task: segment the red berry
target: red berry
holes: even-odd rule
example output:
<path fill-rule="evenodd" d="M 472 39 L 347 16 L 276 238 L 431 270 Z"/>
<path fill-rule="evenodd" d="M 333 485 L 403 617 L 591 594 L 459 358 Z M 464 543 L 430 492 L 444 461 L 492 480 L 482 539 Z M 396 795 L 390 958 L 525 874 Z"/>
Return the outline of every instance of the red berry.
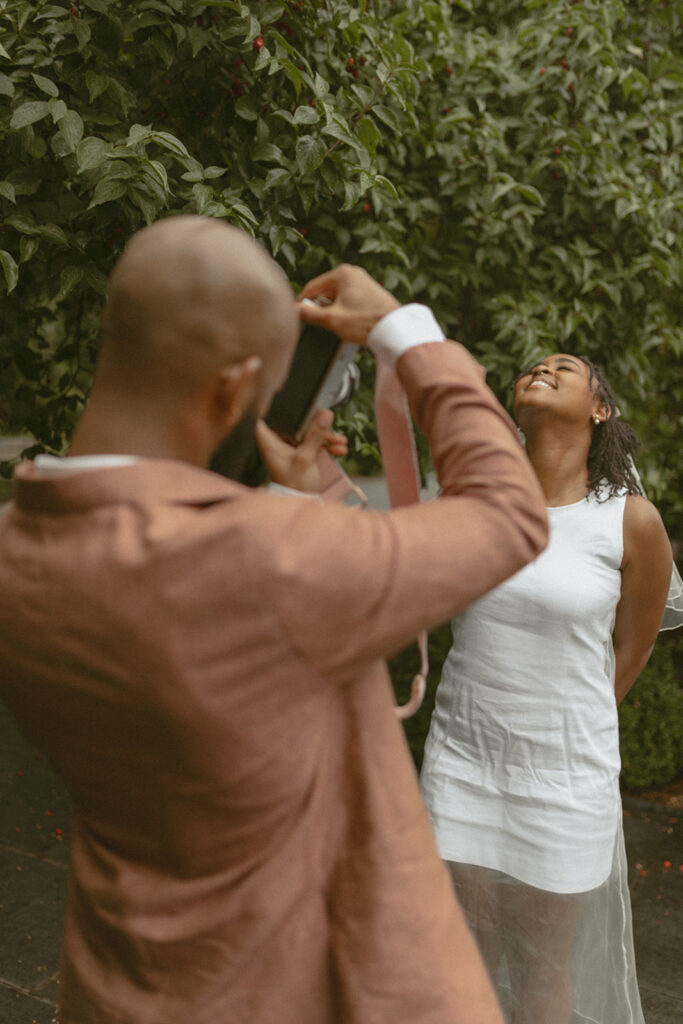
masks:
<path fill-rule="evenodd" d="M 354 78 L 359 78 L 360 74 L 360 70 L 356 67 L 355 67 L 351 69 L 351 73 Z"/>
<path fill-rule="evenodd" d="M 347 67 L 353 67 L 355 63 L 354 57 L 352 56 L 348 56 L 347 61 Z"/>
<path fill-rule="evenodd" d="M 26 774 L 22 771 L 20 770 L 16 772 L 17 776 L 21 778 L 25 776 L 23 775 Z"/>
<path fill-rule="evenodd" d="M 553 152 L 554 156 L 557 157 L 561 154 L 561 149 L 560 147 L 556 147 Z"/>
<path fill-rule="evenodd" d="M 359 65 L 364 66 L 367 62 L 366 58 L 364 56 L 360 56 L 358 61 Z"/>
<path fill-rule="evenodd" d="M 573 28 L 569 27 L 571 28 L 568 28 L 566 33 L 567 37 L 571 37 L 571 36 L 573 33 Z"/>
<path fill-rule="evenodd" d="M 569 67 L 568 62 L 564 59 L 560 60 L 560 64 L 564 69 L 568 69 Z"/>
<path fill-rule="evenodd" d="M 300 228 L 300 234 L 304 237 L 306 237 L 308 233 L 308 231 L 305 227 L 301 227 L 303 228 Z"/>
<path fill-rule="evenodd" d="M 539 69 L 539 75 L 544 75 L 546 71 L 546 69 L 544 66 Z"/>
<path fill-rule="evenodd" d="M 672 867 L 672 862 L 668 860 L 664 860 L 662 864 L 663 867 L 668 870 Z"/>
<path fill-rule="evenodd" d="M 59 836 L 63 835 L 63 829 L 61 828 L 55 828 L 55 833 L 58 837 Z"/>
<path fill-rule="evenodd" d="M 371 207 L 370 203 L 366 200 L 363 205 L 363 213 L 367 215 L 371 212 Z"/>
<path fill-rule="evenodd" d="M 79 15 L 78 10 L 74 7 L 70 7 L 69 9 L 69 13 L 74 17 L 78 17 Z"/>
<path fill-rule="evenodd" d="M 263 37 L 258 36 L 254 39 L 253 46 L 257 51 L 261 49 L 265 44 Z"/>
<path fill-rule="evenodd" d="M 562 176 L 560 172 L 559 171 L 555 171 L 554 174 L 554 178 L 559 180 Z"/>
<path fill-rule="evenodd" d="M 574 90 L 574 82 L 570 82 L 568 86 L 568 90 L 571 92 L 575 91 Z"/>
<path fill-rule="evenodd" d="M 445 116 L 449 113 L 450 109 L 448 106 L 443 106 L 441 109 L 441 114 Z"/>
<path fill-rule="evenodd" d="M 243 63 L 241 56 L 236 56 L 234 63 L 235 68 L 240 69 Z"/>
<path fill-rule="evenodd" d="M 647 874 L 647 870 L 645 869 L 641 869 L 639 872 L 639 876 L 641 877 L 645 877 Z"/>
<path fill-rule="evenodd" d="M 314 108 L 316 107 L 316 101 L 312 99 L 312 100 L 309 101 L 309 106 L 310 106 Z"/>

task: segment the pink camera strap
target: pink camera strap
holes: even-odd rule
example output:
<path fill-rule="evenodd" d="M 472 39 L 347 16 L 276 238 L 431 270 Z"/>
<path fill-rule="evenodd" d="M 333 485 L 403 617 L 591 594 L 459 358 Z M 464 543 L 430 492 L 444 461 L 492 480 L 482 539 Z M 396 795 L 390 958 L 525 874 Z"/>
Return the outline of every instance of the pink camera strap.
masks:
<path fill-rule="evenodd" d="M 412 422 L 406 395 L 394 370 L 378 359 L 376 370 L 375 399 L 375 413 L 380 449 L 390 501 L 392 508 L 418 503 L 420 499 L 420 474 Z M 354 493 L 365 503 L 364 495 L 327 451 L 323 449 L 319 463 L 321 478 L 321 497 L 323 501 L 340 501 Z M 408 702 L 396 708 L 397 717 L 404 719 L 414 714 L 421 705 L 425 695 L 428 666 L 427 632 L 421 632 L 417 641 L 420 654 L 420 670 L 413 678 Z"/>

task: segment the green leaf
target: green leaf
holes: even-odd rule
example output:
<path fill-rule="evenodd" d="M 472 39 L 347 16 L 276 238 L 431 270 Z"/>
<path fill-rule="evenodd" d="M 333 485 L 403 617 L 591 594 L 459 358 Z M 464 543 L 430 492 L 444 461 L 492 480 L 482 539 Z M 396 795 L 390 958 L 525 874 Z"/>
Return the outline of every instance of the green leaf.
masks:
<path fill-rule="evenodd" d="M 203 214 L 207 205 L 214 198 L 214 191 L 212 187 L 202 183 L 198 183 L 193 186 L 192 191 L 195 201 L 195 206 L 197 214 Z"/>
<path fill-rule="evenodd" d="M 131 126 L 128 133 L 128 137 L 126 141 L 126 146 L 133 146 L 149 140 L 152 134 L 152 129 L 150 125 L 144 125 L 136 123 Z"/>
<path fill-rule="evenodd" d="M 93 136 L 89 136 L 80 142 L 77 149 L 78 173 L 82 173 L 100 166 L 108 157 L 111 153 L 112 149 L 111 145 L 100 138 Z"/>
<path fill-rule="evenodd" d="M 62 6 L 52 5 L 47 5 L 35 13 L 34 20 L 37 21 L 41 19 L 64 18 L 69 17 L 69 9 Z"/>
<path fill-rule="evenodd" d="M 399 200 L 399 194 L 393 183 L 386 176 L 379 174 L 375 176 L 375 184 L 379 186 L 393 198 Z"/>
<path fill-rule="evenodd" d="M 327 148 L 323 141 L 317 138 L 310 136 L 302 136 L 297 140 L 296 147 L 296 159 L 300 172 L 305 175 L 314 171 L 321 165 L 325 158 L 327 152 Z"/>
<path fill-rule="evenodd" d="M 299 68 L 289 59 L 280 58 L 279 63 L 286 76 L 294 87 L 296 97 L 298 97 L 304 80 L 303 75 Z"/>
<path fill-rule="evenodd" d="M 359 139 L 367 149 L 374 150 L 378 144 L 382 141 L 382 136 L 374 121 L 371 118 L 365 117 L 360 122 L 357 128 Z"/>
<path fill-rule="evenodd" d="M 545 206 L 545 201 L 541 193 L 534 186 L 517 183 L 516 191 L 525 198 L 534 204 L 540 206 Z"/>
<path fill-rule="evenodd" d="M 343 212 L 351 209 L 357 204 L 361 197 L 362 193 L 359 184 L 355 182 L 346 182 L 344 185 L 344 202 L 341 208 Z"/>
<path fill-rule="evenodd" d="M 315 109 L 307 105 L 301 105 L 295 110 L 294 117 L 294 123 L 297 125 L 304 124 L 308 125 L 316 123 L 319 119 L 319 115 Z"/>
<path fill-rule="evenodd" d="M 267 46 L 264 45 L 258 52 L 258 54 L 253 66 L 254 72 L 259 72 L 269 65 L 272 59 L 272 56 Z"/>
<path fill-rule="evenodd" d="M 97 294 L 102 296 L 106 295 L 108 282 L 106 276 L 98 270 L 91 266 L 87 266 L 84 271 L 84 279 Z"/>
<path fill-rule="evenodd" d="M 19 275 L 18 265 L 10 253 L 4 250 L 0 250 L 0 260 L 4 273 L 6 284 L 8 294 L 12 292 L 18 283 Z"/>
<path fill-rule="evenodd" d="M 70 152 L 74 152 L 82 139 L 84 128 L 83 122 L 79 114 L 73 110 L 69 110 L 58 122 L 60 131 Z"/>
<path fill-rule="evenodd" d="M 38 249 L 40 244 L 37 238 L 29 237 L 23 235 L 20 240 L 20 262 L 27 262 L 34 256 Z"/>
<path fill-rule="evenodd" d="M 279 147 L 267 142 L 262 142 L 255 146 L 251 153 L 252 159 L 257 162 L 275 162 L 279 163 L 283 162 L 284 157 L 282 151 Z"/>
<path fill-rule="evenodd" d="M 314 80 L 314 93 L 316 98 L 322 99 L 329 93 L 330 87 L 329 82 L 317 72 L 316 72 Z"/>
<path fill-rule="evenodd" d="M 285 168 L 279 167 L 270 170 L 266 176 L 264 186 L 266 190 L 267 190 L 290 180 L 291 178 L 291 171 Z"/>
<path fill-rule="evenodd" d="M 48 102 L 49 111 L 55 124 L 63 117 L 65 116 L 68 110 L 66 103 L 62 100 L 53 98 Z"/>
<path fill-rule="evenodd" d="M 155 130 L 149 133 L 150 140 L 157 143 L 171 152 L 176 156 L 189 158 L 189 153 L 185 145 L 174 135 L 168 132 Z M 133 127 L 143 128 L 143 126 L 135 126 Z"/>
<path fill-rule="evenodd" d="M 204 171 L 203 176 L 205 180 L 210 180 L 222 177 L 226 174 L 227 170 L 226 168 L 217 166 L 208 166 Z"/>
<path fill-rule="evenodd" d="M 39 230 L 40 236 L 56 244 L 68 246 L 68 239 L 64 231 L 59 225 L 48 223 L 40 226 Z"/>
<path fill-rule="evenodd" d="M 6 218 L 5 223 L 12 227 L 20 233 L 26 235 L 34 235 L 39 234 L 40 229 L 30 218 L 16 214 Z"/>
<path fill-rule="evenodd" d="M 50 111 L 48 103 L 44 101 L 28 101 L 16 108 L 12 116 L 10 123 L 10 128 L 15 129 L 22 128 L 37 122 L 47 116 Z"/>
<path fill-rule="evenodd" d="M 14 185 L 8 181 L 0 181 L 0 196 L 3 196 L 12 203 L 16 205 L 16 194 Z"/>
<path fill-rule="evenodd" d="M 83 279 L 84 273 L 83 267 L 75 266 L 67 266 L 62 272 L 60 278 L 60 288 L 54 300 L 58 302 L 63 300 L 76 286 Z"/>
<path fill-rule="evenodd" d="M 274 2 L 274 0 L 267 0 L 259 5 L 258 13 L 261 24 L 271 24 L 279 19 L 283 13 L 284 9 L 284 5 L 279 2 Z"/>
<path fill-rule="evenodd" d="M 372 114 L 394 131 L 399 131 L 399 126 L 398 117 L 394 111 L 381 104 L 377 104 L 372 107 Z"/>
<path fill-rule="evenodd" d="M 13 83 L 9 76 L 4 73 L 0 72 L 0 95 L 5 95 L 10 96 L 14 95 L 15 88 Z"/>
<path fill-rule="evenodd" d="M 39 89 L 52 97 L 57 97 L 59 94 L 59 89 L 51 80 L 37 73 L 33 72 L 32 77 Z"/>
<path fill-rule="evenodd" d="M 85 79 L 89 94 L 89 98 L 91 103 L 101 95 L 108 89 L 110 81 L 109 76 L 98 73 L 92 70 L 88 70 L 85 75 Z"/>
<path fill-rule="evenodd" d="M 260 111 L 260 103 L 251 95 L 238 98 L 235 104 L 235 113 L 241 118 L 248 121 L 257 121 Z"/>
<path fill-rule="evenodd" d="M 91 30 L 89 22 L 85 19 L 80 17 L 76 18 L 70 18 L 73 31 L 78 41 L 78 47 L 81 52 L 87 45 L 91 38 Z"/>
<path fill-rule="evenodd" d="M 92 199 L 88 207 L 90 209 L 108 202 L 121 198 L 126 192 L 126 182 L 119 180 L 113 180 L 104 178 L 97 182 Z"/>

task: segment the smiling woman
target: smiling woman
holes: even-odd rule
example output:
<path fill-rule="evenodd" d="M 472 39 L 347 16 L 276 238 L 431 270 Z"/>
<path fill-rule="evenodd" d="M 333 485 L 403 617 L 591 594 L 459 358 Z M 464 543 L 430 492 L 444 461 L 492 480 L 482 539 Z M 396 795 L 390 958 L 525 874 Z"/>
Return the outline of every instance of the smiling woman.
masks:
<path fill-rule="evenodd" d="M 612 496 L 622 490 L 632 494 L 642 494 L 632 458 L 640 445 L 632 428 L 621 420 L 615 396 L 601 369 L 587 358 L 557 354 L 521 373 L 511 385 L 515 390 L 515 414 L 518 418 L 521 405 L 532 408 L 525 400 L 532 389 L 546 388 L 558 392 L 560 381 L 564 379 L 560 399 L 571 393 L 573 385 L 589 404 L 594 425 L 601 428 L 593 430 L 586 462 L 588 473 L 588 492 L 606 491 Z M 592 411 L 596 397 L 600 404 Z M 584 386 L 587 378 L 588 389 Z"/>
<path fill-rule="evenodd" d="M 425 751 L 421 783 L 440 846 L 510 1021 L 550 1024 L 643 1024 L 635 972 L 621 820 L 617 707 L 647 661 L 660 625 L 672 564 L 670 544 L 656 509 L 640 494 L 631 456 L 638 443 L 632 429 L 620 420 L 614 395 L 602 372 L 585 358 L 557 352 L 521 373 L 514 382 L 514 412 L 546 497 L 551 528 L 550 544 L 538 560 L 468 608 L 452 624 L 454 643 L 445 662 Z"/>

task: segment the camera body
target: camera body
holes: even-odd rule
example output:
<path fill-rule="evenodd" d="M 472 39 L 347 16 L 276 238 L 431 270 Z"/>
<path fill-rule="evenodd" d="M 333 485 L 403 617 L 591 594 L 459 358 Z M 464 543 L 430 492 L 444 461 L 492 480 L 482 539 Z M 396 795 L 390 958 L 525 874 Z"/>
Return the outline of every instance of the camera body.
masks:
<path fill-rule="evenodd" d="M 323 408 L 333 408 L 348 401 L 356 391 L 360 380 L 360 371 L 355 363 L 356 345 L 343 342 L 336 334 L 322 327 L 306 325 L 303 329 L 295 352 L 287 379 L 282 389 L 274 397 L 266 422 L 271 428 L 295 445 L 301 440 L 316 411 Z"/>

